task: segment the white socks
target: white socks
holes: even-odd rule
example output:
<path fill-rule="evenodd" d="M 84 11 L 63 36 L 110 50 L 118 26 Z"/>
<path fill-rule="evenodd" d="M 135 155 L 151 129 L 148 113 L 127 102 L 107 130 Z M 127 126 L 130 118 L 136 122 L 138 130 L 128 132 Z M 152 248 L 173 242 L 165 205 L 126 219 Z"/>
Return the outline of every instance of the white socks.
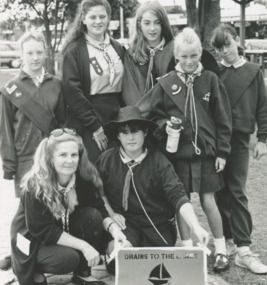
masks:
<path fill-rule="evenodd" d="M 237 247 L 237 251 L 239 255 L 240 256 L 244 256 L 251 253 L 249 246 L 240 246 L 242 247 Z"/>
<path fill-rule="evenodd" d="M 217 238 L 219 239 L 213 238 L 214 242 L 215 250 L 215 255 L 219 254 L 223 254 L 225 255 L 227 254 L 226 247 L 225 238 L 223 237 L 221 238 Z"/>

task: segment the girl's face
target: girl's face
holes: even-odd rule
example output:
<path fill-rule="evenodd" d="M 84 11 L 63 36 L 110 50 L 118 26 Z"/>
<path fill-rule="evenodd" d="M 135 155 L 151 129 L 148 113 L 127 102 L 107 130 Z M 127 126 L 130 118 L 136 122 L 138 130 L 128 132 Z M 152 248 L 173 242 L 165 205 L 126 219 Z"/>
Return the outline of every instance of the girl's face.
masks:
<path fill-rule="evenodd" d="M 109 22 L 109 20 L 107 12 L 104 6 L 100 5 L 99 6 L 95 6 L 90 8 L 86 15 L 83 17 L 82 21 L 85 26 L 86 24 L 87 30 L 87 34 L 94 39 L 98 41 L 103 41 L 104 39 L 105 33 L 107 29 Z"/>
<path fill-rule="evenodd" d="M 29 40 L 23 43 L 22 46 L 22 58 L 24 65 L 23 69 L 29 74 L 32 75 L 39 74 L 42 70 L 42 68 L 45 62 L 45 56 L 46 58 L 44 43 L 39 41 L 37 41 L 34 39 L 29 39 Z"/>
<path fill-rule="evenodd" d="M 140 22 L 140 27 L 143 34 L 145 38 L 148 42 L 151 47 L 155 47 L 156 46 L 160 43 L 161 39 L 162 27 L 159 18 L 156 16 L 151 12 L 148 11 L 144 13 Z"/>
<path fill-rule="evenodd" d="M 54 151 L 52 159 L 52 163 L 54 167 L 57 174 L 58 180 L 58 181 L 62 186 L 68 182 L 73 174 L 75 173 L 78 167 L 79 159 L 79 149 L 78 144 L 74 141 L 67 141 L 65 142 L 60 142 L 56 147 Z"/>
<path fill-rule="evenodd" d="M 146 134 L 143 130 L 134 130 L 130 131 L 128 127 L 125 131 L 120 131 L 118 135 L 118 138 L 124 150 L 129 157 L 134 159 L 138 157 L 143 151 L 143 147 Z"/>
<path fill-rule="evenodd" d="M 233 38 L 229 33 L 229 36 L 226 41 L 224 45 L 219 49 L 215 49 L 216 51 L 223 60 L 229 64 L 233 64 L 239 60 L 240 58 L 238 52 L 238 39 L 233 39 Z"/>
<path fill-rule="evenodd" d="M 200 47 L 196 44 L 192 44 L 184 43 L 180 45 L 179 44 L 178 50 L 176 54 L 176 58 L 178 59 L 180 64 L 182 68 L 185 73 L 193 73 L 197 68 L 201 57 L 202 51 L 201 47 Z"/>

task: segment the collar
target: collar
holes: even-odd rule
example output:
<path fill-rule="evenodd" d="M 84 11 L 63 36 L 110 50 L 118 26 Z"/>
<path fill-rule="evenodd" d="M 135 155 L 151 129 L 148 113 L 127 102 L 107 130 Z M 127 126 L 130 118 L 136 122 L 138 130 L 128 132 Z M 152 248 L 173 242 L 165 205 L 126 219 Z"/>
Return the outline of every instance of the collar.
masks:
<path fill-rule="evenodd" d="M 105 44 L 107 45 L 110 44 L 110 38 L 108 34 L 105 34 L 105 37 L 103 42 L 100 42 L 94 39 L 87 34 L 85 32 L 85 40 L 90 42 L 93 45 L 97 46 L 97 47 L 104 43 Z"/>
<path fill-rule="evenodd" d="M 71 190 L 75 188 L 76 174 L 74 173 L 71 178 L 67 186 L 65 187 L 61 186 L 58 182 L 57 184 L 57 187 L 59 192 L 62 192 L 66 194 L 71 191 Z"/>
<path fill-rule="evenodd" d="M 227 63 L 225 60 L 222 60 L 221 63 L 223 65 L 226 67 L 231 67 L 232 65 L 235 69 L 239 67 L 240 67 L 246 63 L 246 59 L 245 61 L 244 57 L 240 57 L 240 58 L 236 63 L 232 64 Z"/>
<path fill-rule="evenodd" d="M 19 79 L 22 80 L 26 79 L 27 78 L 32 78 L 32 76 L 31 76 L 22 69 L 21 69 L 19 73 Z M 53 75 L 49 73 L 43 68 L 42 71 L 42 73 L 44 77 L 43 76 L 43 81 L 49 78 L 52 78 L 53 76 Z"/>
<path fill-rule="evenodd" d="M 162 38 L 161 42 L 156 46 L 154 47 L 149 47 L 147 44 L 148 49 L 151 50 L 151 49 L 154 50 L 163 50 L 163 49 L 165 45 L 165 41 L 166 43 L 165 38 Z"/>
<path fill-rule="evenodd" d="M 119 151 L 120 157 L 123 163 L 126 164 L 130 162 L 141 163 L 145 157 L 146 157 L 148 152 L 147 147 L 145 150 L 141 155 L 134 160 L 127 155 L 122 147 L 120 147 Z"/>
<path fill-rule="evenodd" d="M 177 74 L 184 83 L 185 83 L 186 74 L 187 75 L 189 75 L 189 73 L 185 73 L 181 66 L 179 62 L 178 63 L 175 67 L 175 69 L 177 72 Z M 190 75 L 194 75 L 194 79 L 196 76 L 200 76 L 203 69 L 203 66 L 200 61 L 197 68 L 193 73 L 190 73 Z"/>

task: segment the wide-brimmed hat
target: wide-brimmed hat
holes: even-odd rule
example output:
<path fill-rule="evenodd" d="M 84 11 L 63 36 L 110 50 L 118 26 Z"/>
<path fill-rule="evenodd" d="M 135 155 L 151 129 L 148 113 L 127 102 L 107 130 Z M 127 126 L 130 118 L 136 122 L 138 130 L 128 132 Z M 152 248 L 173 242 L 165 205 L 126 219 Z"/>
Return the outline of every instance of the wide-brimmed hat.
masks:
<path fill-rule="evenodd" d="M 115 136 L 117 135 L 117 131 L 120 124 L 126 124 L 130 122 L 136 122 L 140 123 L 141 126 L 143 126 L 148 129 L 149 132 L 153 132 L 157 126 L 154 122 L 147 120 L 143 117 L 139 108 L 134 106 L 127 106 L 120 109 L 117 116 L 117 119 L 109 122 L 107 123 L 103 126 L 105 134 L 110 137 Z"/>

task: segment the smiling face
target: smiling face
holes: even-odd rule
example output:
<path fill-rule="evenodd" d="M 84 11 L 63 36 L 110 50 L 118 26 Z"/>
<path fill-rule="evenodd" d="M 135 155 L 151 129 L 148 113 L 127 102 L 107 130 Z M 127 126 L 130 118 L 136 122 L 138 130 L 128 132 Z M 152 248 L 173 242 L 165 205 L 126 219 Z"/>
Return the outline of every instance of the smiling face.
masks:
<path fill-rule="evenodd" d="M 37 41 L 34 39 L 28 39 L 30 40 L 24 42 L 22 45 L 22 58 L 24 65 L 23 70 L 30 75 L 37 75 L 41 73 L 45 60 L 45 50 L 44 43 L 39 41 Z"/>
<path fill-rule="evenodd" d="M 197 69 L 201 56 L 202 50 L 200 46 L 196 44 L 192 43 L 194 44 L 182 43 L 184 44 L 180 44 L 177 48 L 176 54 L 176 58 L 178 59 L 181 66 L 185 73 L 192 73 Z"/>
<path fill-rule="evenodd" d="M 56 145 L 52 158 L 52 164 L 57 174 L 58 181 L 62 186 L 66 186 L 64 184 L 68 183 L 71 177 L 76 171 L 78 167 L 79 159 L 79 149 L 78 144 L 74 141 L 64 141 L 66 142 L 61 142 Z"/>
<path fill-rule="evenodd" d="M 125 152 L 130 158 L 134 159 L 138 157 L 143 152 L 143 148 L 146 135 L 146 132 L 137 127 L 130 127 L 130 129 L 128 125 L 124 127 L 119 129 L 118 138 Z"/>
<path fill-rule="evenodd" d="M 149 11 L 148 11 L 144 13 L 140 22 L 140 28 L 144 36 L 148 42 L 151 47 L 155 47 L 156 46 L 160 43 L 161 39 L 162 27 L 159 19 L 156 15 Z"/>
<path fill-rule="evenodd" d="M 94 39 L 98 41 L 103 41 L 104 39 L 105 33 L 107 29 L 109 22 L 109 20 L 107 12 L 105 8 L 106 7 L 99 5 L 101 6 L 95 6 L 90 8 L 87 13 L 83 18 L 82 21 L 85 26 L 86 26 L 87 30 L 87 34 Z"/>
<path fill-rule="evenodd" d="M 215 48 L 216 51 L 222 59 L 223 59 L 229 64 L 233 64 L 237 62 L 240 58 L 238 52 L 238 43 L 239 43 L 238 39 L 239 38 L 235 39 L 229 34 L 227 35 L 230 35 L 226 38 L 225 43 L 221 48 Z"/>

